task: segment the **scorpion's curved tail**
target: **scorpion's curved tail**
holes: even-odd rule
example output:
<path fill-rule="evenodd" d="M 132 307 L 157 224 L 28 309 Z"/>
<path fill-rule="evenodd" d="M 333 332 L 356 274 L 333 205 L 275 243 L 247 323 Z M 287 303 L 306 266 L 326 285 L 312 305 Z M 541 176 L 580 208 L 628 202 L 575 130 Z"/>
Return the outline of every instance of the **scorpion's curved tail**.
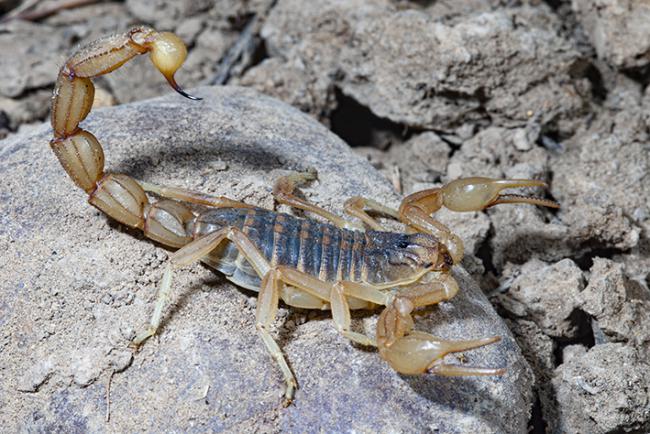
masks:
<path fill-rule="evenodd" d="M 137 27 L 124 34 L 105 37 L 78 51 L 65 62 L 59 73 L 52 100 L 51 123 L 55 134 L 50 145 L 63 167 L 76 184 L 89 194 L 89 203 L 123 224 L 143 230 L 146 236 L 173 247 L 178 247 L 187 244 L 190 240 L 184 228 L 187 221 L 193 217 L 191 210 L 178 202 L 166 200 L 150 203 L 141 185 L 128 175 L 104 172 L 104 153 L 97 139 L 89 132 L 79 128 L 79 123 L 86 118 L 92 107 L 94 95 L 94 86 L 90 79 L 113 71 L 140 54 L 149 53 L 153 63 L 177 92 L 190 99 L 200 99 L 185 93 L 175 81 L 174 75 L 183 63 L 187 54 L 185 44 L 173 33 L 160 33 L 148 27 Z"/>

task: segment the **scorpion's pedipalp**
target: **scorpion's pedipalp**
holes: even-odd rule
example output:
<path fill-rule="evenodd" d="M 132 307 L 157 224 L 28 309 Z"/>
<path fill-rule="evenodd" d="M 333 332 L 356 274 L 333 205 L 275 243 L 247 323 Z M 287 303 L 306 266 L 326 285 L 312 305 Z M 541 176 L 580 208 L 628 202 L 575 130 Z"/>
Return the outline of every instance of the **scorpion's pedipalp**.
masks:
<path fill-rule="evenodd" d="M 479 211 L 498 204 L 515 203 L 523 203 L 558 208 L 559 204 L 546 199 L 513 194 L 499 194 L 503 189 L 534 187 L 547 187 L 546 183 L 540 180 L 522 179 L 495 179 L 474 177 L 459 179 L 451 182 L 441 188 L 442 205 L 453 211 Z"/>
<path fill-rule="evenodd" d="M 447 354 L 467 351 L 498 342 L 501 338 L 497 336 L 481 339 L 456 341 L 443 339 L 424 332 L 413 331 L 407 335 L 399 339 L 388 349 L 380 349 L 382 355 L 397 372 L 413 375 L 428 372 L 439 375 L 450 376 L 496 375 L 504 374 L 506 369 L 500 368 L 467 367 L 442 363 L 440 362 Z"/>
<path fill-rule="evenodd" d="M 425 190 L 414 193 L 404 198 L 399 210 L 400 219 L 406 224 L 419 230 L 433 235 L 446 245 L 455 263 L 459 263 L 463 256 L 464 250 L 462 240 L 445 226 L 430 216 L 444 207 L 450 210 L 459 212 L 472 211 L 479 211 L 498 204 L 530 204 L 558 208 L 560 204 L 546 199 L 514 194 L 499 194 L 503 189 L 533 187 L 546 187 L 546 183 L 540 180 L 520 179 L 494 179 L 478 177 L 458 179 L 447 184 L 442 187 Z"/>
<path fill-rule="evenodd" d="M 459 288 L 456 281 L 449 274 L 443 274 L 439 280 L 413 287 L 399 293 L 387 306 L 380 316 L 377 326 L 377 342 L 380 354 L 396 371 L 406 374 L 420 374 L 428 371 L 435 374 L 451 376 L 462 375 L 500 375 L 506 371 L 499 368 L 475 368 L 444 364 L 440 362 L 443 357 L 450 353 L 466 351 L 493 343 L 501 340 L 498 336 L 473 340 L 457 341 L 443 339 L 424 332 L 413 330 L 414 324 L 411 314 L 416 308 L 434 304 L 450 299 L 457 294 Z"/>
<path fill-rule="evenodd" d="M 445 376 L 498 376 L 503 375 L 508 371 L 504 368 L 485 368 L 479 367 L 463 366 L 452 364 L 439 363 L 432 366 L 428 369 L 428 372 L 436 375 Z"/>
<path fill-rule="evenodd" d="M 499 204 L 526 204 L 537 205 L 552 208 L 559 208 L 560 206 L 558 203 L 551 200 L 542 198 L 513 194 L 500 194 L 496 200 L 492 202 L 489 206 L 493 206 Z"/>

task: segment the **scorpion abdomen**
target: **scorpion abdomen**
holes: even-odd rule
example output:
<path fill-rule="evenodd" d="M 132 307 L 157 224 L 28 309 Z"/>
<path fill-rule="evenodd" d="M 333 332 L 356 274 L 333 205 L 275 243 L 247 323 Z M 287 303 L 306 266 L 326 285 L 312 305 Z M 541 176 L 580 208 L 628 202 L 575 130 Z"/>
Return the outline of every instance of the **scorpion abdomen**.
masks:
<path fill-rule="evenodd" d="M 341 229 L 330 224 L 258 208 L 220 208 L 206 211 L 197 217 L 193 225 L 192 232 L 194 239 L 212 233 L 224 227 L 232 226 L 243 231 L 271 265 L 284 265 L 309 274 L 323 281 L 332 282 L 339 280 L 360 281 L 363 276 L 366 236 L 363 232 Z M 206 258 L 204 262 L 223 273 L 233 282 L 248 289 L 258 290 L 261 279 L 232 243 L 226 242 Z"/>

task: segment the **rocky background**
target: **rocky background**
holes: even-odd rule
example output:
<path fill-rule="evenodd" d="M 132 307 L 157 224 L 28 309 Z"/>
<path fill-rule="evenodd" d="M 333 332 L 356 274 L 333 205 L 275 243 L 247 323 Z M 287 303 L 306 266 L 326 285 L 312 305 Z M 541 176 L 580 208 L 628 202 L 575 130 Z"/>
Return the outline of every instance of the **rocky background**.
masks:
<path fill-rule="evenodd" d="M 462 232 L 469 253 L 464 264 L 508 324 L 535 374 L 535 403 L 530 412 L 529 428 L 532 432 L 641 433 L 650 431 L 650 138 L 650 4 L 642 0 L 549 0 L 545 1 L 471 0 L 443 1 L 332 0 L 317 2 L 290 0 L 225 0 L 177 1 L 155 0 L 117 2 L 67 1 L 0 1 L 0 137 L 17 135 L 48 118 L 50 93 L 60 65 L 77 44 L 142 23 L 178 33 L 189 46 L 189 58 L 177 78 L 187 89 L 199 85 L 232 84 L 251 87 L 293 105 L 322 123 L 369 160 L 403 195 L 463 176 L 543 178 L 551 187 L 545 194 L 563 205 L 557 212 L 529 207 L 497 207 L 485 213 L 463 215 L 441 212 L 441 220 Z M 97 106 L 117 105 L 170 92 L 147 61 L 139 61 L 97 81 Z M 27 384 L 25 394 L 40 386 Z"/>

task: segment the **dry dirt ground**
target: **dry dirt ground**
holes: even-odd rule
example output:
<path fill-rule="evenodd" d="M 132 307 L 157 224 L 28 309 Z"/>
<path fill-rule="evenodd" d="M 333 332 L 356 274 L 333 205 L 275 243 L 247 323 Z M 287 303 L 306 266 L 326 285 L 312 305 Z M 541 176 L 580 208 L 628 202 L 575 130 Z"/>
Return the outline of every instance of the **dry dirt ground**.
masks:
<path fill-rule="evenodd" d="M 314 2 L 291 0 L 238 0 L 89 2 L 43 1 L 21 13 L 19 1 L 0 2 L 0 170 L 0 249 L 0 423 L 25 431 L 187 430 L 349 430 L 616 433 L 650 431 L 650 47 L 650 5 L 642 0 L 469 0 L 447 1 L 333 0 Z M 253 325 L 254 299 L 198 266 L 178 281 L 193 289 L 178 305 L 161 340 L 135 356 L 124 350 L 127 328 L 147 313 L 168 252 L 98 215 L 74 189 L 47 150 L 49 100 L 58 68 L 78 44 L 143 23 L 179 34 L 189 46 L 188 60 L 176 79 L 186 87 L 227 84 L 248 87 L 294 106 L 298 111 L 243 89 L 204 92 L 230 96 L 210 107 L 212 125 L 192 136 L 199 114 L 177 108 L 187 102 L 174 100 L 100 110 L 89 119 L 116 170 L 272 206 L 268 184 L 284 171 L 304 168 L 306 148 L 322 159 L 318 170 L 337 187 L 317 186 L 308 191 L 315 201 L 339 210 L 343 195 L 362 194 L 395 203 L 403 195 L 465 176 L 537 178 L 551 186 L 544 194 L 562 205 L 558 211 L 507 205 L 472 214 L 440 213 L 440 219 L 462 234 L 468 254 L 459 273 L 480 309 L 465 297 L 426 314 L 450 319 L 444 330 L 454 335 L 459 312 L 471 312 L 498 328 L 507 326 L 520 349 L 505 345 L 503 357 L 521 367 L 501 382 L 420 381 L 394 375 L 379 362 L 377 355 L 347 344 L 333 330 L 326 315 L 283 310 L 276 325 L 289 358 L 303 382 L 303 407 L 277 408 L 279 377 L 258 342 Z M 170 92 L 147 60 L 141 60 L 97 81 L 96 107 L 121 105 Z M 104 423 L 106 380 L 115 370 L 111 421 Z M 289 135 L 294 142 L 318 140 L 302 150 L 287 147 Z M 355 319 L 372 334 L 373 314 Z M 497 360 L 487 350 L 471 362 Z M 240 124 L 228 112 L 256 120 Z M 424 319 L 419 327 L 435 327 L 439 320 Z M 260 146 L 232 150 L 245 140 Z M 233 349 L 208 353 L 206 347 L 224 348 L 228 343 Z M 485 296 L 502 318 L 492 317 Z M 482 333 L 471 319 L 467 332 Z M 296 119 L 282 124 L 277 112 Z M 333 375 L 327 363 L 343 367 Z M 320 156 L 317 144 L 328 147 Z"/>

